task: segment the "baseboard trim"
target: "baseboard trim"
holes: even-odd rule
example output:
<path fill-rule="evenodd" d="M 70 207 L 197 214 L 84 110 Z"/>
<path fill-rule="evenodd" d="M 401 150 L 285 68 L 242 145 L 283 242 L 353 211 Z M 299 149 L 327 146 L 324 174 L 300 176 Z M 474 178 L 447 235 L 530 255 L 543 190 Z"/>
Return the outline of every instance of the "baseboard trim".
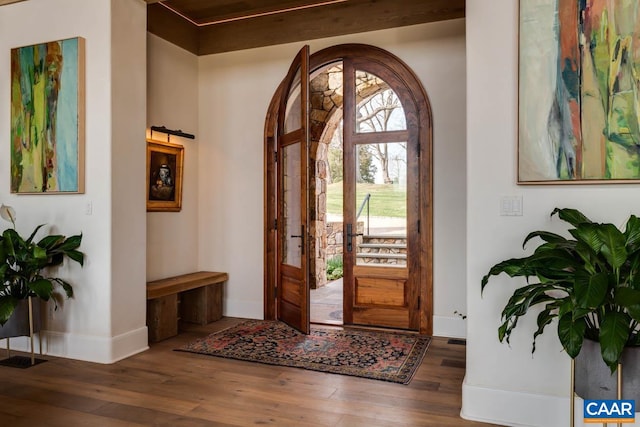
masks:
<path fill-rule="evenodd" d="M 465 377 L 462 388 L 462 402 L 461 417 L 468 420 L 476 421 L 514 427 L 565 427 L 569 425 L 569 413 L 570 401 L 569 396 L 564 397 L 544 395 L 505 390 L 494 389 L 468 384 Z M 576 426 L 581 425 L 576 422 Z"/>
<path fill-rule="evenodd" d="M 232 317 L 252 319 L 264 319 L 264 307 L 262 301 L 252 301 L 242 300 L 224 299 L 223 315 L 227 317 Z"/>
<path fill-rule="evenodd" d="M 466 321 L 460 317 L 451 317 L 439 316 L 433 315 L 433 335 L 441 337 L 458 338 L 466 339 Z"/>
<path fill-rule="evenodd" d="M 148 349 L 148 343 L 147 326 L 110 338 L 69 333 L 65 332 L 43 331 L 41 339 L 37 334 L 34 340 L 34 351 L 40 355 L 40 342 L 42 346 L 42 354 L 47 355 L 104 364 L 110 364 L 144 351 Z M 10 340 L 12 350 L 30 352 L 30 342 L 29 337 L 17 337 Z M 6 348 L 6 340 L 1 340 L 2 345 Z"/>

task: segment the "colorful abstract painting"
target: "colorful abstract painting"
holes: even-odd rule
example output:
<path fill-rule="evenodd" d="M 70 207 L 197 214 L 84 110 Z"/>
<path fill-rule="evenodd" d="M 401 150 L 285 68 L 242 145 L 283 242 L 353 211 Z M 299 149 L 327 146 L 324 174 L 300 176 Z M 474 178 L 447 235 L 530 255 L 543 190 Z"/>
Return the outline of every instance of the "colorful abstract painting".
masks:
<path fill-rule="evenodd" d="M 611 181 L 622 182 L 640 179 L 640 0 L 520 0 L 519 78 L 519 131 L 518 182 L 523 183 L 577 183 Z"/>
<path fill-rule="evenodd" d="M 84 191 L 83 147 L 84 143 L 84 38 L 74 38 L 11 49 L 11 193 L 80 193 Z"/>

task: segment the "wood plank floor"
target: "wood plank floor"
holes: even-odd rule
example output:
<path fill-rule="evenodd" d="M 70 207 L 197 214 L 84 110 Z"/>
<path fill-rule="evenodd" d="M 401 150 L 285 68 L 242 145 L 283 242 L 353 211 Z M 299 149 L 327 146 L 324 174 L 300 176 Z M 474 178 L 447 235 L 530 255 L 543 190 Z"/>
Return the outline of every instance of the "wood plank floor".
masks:
<path fill-rule="evenodd" d="M 177 347 L 210 333 L 239 323 L 242 319 L 225 318 L 204 327 L 193 327 L 173 338 L 152 345 L 150 350 L 111 365 L 104 365 L 45 356 L 47 362 L 24 370 L 0 366 L 0 426 L 101 426 L 247 426 L 251 425 L 367 427 L 392 426 L 481 426 L 486 424 L 464 421 L 459 416 L 461 401 L 461 383 L 464 375 L 465 347 L 459 344 L 450 344 L 443 337 L 434 339 L 421 366 L 410 384 L 403 385 L 292 368 L 278 367 L 173 351 Z"/>

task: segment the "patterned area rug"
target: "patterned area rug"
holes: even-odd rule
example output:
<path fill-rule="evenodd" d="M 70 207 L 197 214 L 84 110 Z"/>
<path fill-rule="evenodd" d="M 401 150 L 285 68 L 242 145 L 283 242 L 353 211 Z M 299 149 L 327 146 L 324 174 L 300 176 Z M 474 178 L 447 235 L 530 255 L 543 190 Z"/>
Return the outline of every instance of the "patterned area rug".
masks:
<path fill-rule="evenodd" d="M 280 322 L 272 321 L 250 320 L 200 339 L 176 350 L 267 364 L 301 368 L 324 372 L 354 376 L 405 384 L 409 383 L 419 366 L 430 343 L 430 338 L 417 335 L 389 332 L 332 329 L 312 326 L 311 335 L 305 335 Z"/>

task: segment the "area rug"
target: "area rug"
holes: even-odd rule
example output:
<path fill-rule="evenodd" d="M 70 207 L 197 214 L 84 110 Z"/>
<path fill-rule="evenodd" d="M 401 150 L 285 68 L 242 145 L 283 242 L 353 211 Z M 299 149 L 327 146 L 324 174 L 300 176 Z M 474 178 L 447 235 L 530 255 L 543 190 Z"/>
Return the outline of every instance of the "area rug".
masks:
<path fill-rule="evenodd" d="M 273 321 L 249 320 L 238 325 L 213 334 L 182 347 L 176 350 L 280 366 L 294 367 L 330 373 L 354 376 L 403 384 L 408 384 L 419 366 L 430 343 L 429 337 L 401 333 L 357 330 L 350 329 L 346 330 L 312 326 L 310 335 L 305 335 L 281 322 Z"/>

